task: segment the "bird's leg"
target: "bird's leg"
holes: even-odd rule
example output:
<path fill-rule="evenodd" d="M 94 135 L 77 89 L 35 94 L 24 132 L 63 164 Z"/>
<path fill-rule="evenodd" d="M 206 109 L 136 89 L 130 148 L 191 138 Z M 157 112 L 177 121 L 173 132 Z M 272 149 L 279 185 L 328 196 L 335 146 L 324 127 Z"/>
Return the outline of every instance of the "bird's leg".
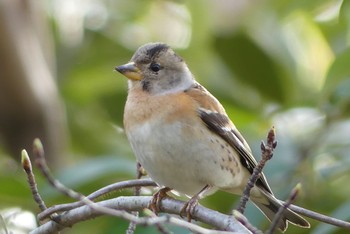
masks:
<path fill-rule="evenodd" d="M 180 217 L 187 216 L 188 222 L 191 222 L 193 212 L 198 203 L 199 199 L 202 198 L 202 197 L 206 192 L 212 188 L 212 186 L 208 185 L 205 186 L 205 187 L 192 197 L 191 198 L 188 202 L 187 201 L 181 210 L 180 213 Z"/>
<path fill-rule="evenodd" d="M 151 209 L 157 215 L 160 210 L 160 203 L 163 198 L 168 197 L 167 192 L 171 191 L 172 189 L 168 187 L 163 187 L 165 188 L 162 188 L 154 194 L 152 199 L 149 205 L 149 209 Z"/>

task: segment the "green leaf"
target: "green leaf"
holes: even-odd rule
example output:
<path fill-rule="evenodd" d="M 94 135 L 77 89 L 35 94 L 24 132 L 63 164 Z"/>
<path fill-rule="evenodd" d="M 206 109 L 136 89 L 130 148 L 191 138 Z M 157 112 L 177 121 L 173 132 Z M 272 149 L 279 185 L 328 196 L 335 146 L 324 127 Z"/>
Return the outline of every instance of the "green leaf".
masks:
<path fill-rule="evenodd" d="M 322 90 L 324 102 L 331 104 L 330 110 L 335 111 L 333 110 L 337 109 L 339 113 L 348 113 L 350 110 L 350 96 L 349 92 L 350 88 L 350 68 L 349 64 L 350 58 L 350 49 L 348 49 L 339 55 L 337 57 L 329 69 L 323 91 Z"/>
<path fill-rule="evenodd" d="M 346 38 L 345 37 L 348 46 L 350 42 L 350 1 L 343 0 L 342 5 L 339 14 L 339 23 L 343 26 L 346 31 L 344 34 Z"/>
<path fill-rule="evenodd" d="M 218 52 L 231 70 L 233 74 L 236 74 L 238 79 L 247 84 L 248 84 L 258 90 L 263 96 L 279 102 L 284 102 L 284 96 L 282 92 L 282 86 L 273 60 L 248 37 L 242 33 L 238 33 L 229 37 L 219 37 L 216 41 L 216 47 Z"/>

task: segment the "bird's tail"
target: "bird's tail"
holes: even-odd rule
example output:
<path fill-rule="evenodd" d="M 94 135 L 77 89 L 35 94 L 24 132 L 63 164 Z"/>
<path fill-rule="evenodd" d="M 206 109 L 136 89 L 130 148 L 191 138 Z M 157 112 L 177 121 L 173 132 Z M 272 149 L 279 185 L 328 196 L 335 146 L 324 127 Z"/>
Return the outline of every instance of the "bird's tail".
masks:
<path fill-rule="evenodd" d="M 272 221 L 280 206 L 281 207 L 282 205 L 283 204 L 272 195 L 261 190 L 260 189 L 261 192 L 267 200 L 269 202 L 261 202 L 261 199 L 254 199 L 253 195 L 251 198 L 254 203 L 264 214 L 270 221 Z M 278 223 L 277 227 L 283 232 L 287 229 L 288 225 L 288 221 L 289 222 L 297 226 L 299 226 L 305 228 L 309 228 L 310 224 L 303 218 L 299 215 L 289 209 L 286 209 Z"/>

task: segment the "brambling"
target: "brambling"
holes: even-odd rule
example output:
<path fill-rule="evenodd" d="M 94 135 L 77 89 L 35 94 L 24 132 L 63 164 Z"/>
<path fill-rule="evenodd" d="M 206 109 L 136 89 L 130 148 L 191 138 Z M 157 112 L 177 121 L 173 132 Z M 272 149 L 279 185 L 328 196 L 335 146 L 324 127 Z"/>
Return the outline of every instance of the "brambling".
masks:
<path fill-rule="evenodd" d="M 127 137 L 138 160 L 153 180 L 162 188 L 156 195 L 164 194 L 168 191 L 173 190 L 191 197 L 190 201 L 194 203 L 204 196 L 220 190 L 241 195 L 257 163 L 248 144 L 231 121 L 219 101 L 195 80 L 184 60 L 173 51 L 168 45 L 161 43 L 151 43 L 140 47 L 135 53 L 129 63 L 114 68 L 128 78 L 128 94 L 124 114 L 124 126 Z M 250 198 L 269 220 L 272 220 L 281 205 L 280 201 L 275 198 L 264 175 L 262 173 L 251 191 Z M 289 222 L 302 227 L 309 227 L 309 223 L 299 215 L 288 209 L 284 213 L 278 225 L 279 229 L 285 231 Z"/>

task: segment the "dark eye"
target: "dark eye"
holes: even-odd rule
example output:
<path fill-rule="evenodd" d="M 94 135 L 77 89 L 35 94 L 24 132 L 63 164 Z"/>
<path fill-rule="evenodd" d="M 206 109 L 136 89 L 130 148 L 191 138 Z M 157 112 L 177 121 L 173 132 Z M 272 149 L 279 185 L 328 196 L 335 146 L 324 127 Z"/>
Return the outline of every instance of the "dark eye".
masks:
<path fill-rule="evenodd" d="M 151 63 L 150 68 L 153 72 L 158 72 L 161 68 L 161 66 L 159 64 L 155 63 Z"/>

